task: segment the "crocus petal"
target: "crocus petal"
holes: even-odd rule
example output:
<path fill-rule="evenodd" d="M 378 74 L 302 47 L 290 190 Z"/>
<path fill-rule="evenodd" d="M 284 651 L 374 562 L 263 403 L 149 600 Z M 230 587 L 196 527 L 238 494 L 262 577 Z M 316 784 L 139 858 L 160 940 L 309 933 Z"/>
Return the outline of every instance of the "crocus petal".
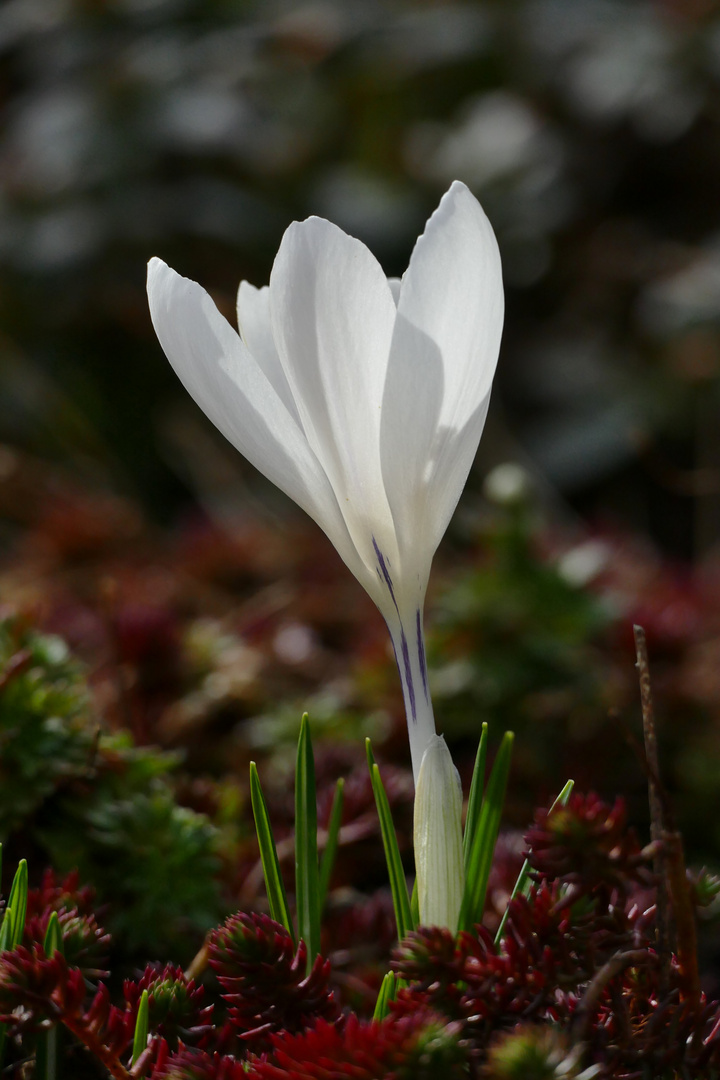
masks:
<path fill-rule="evenodd" d="M 299 426 L 256 361 L 204 289 L 176 273 L 156 257 L 148 265 L 148 295 L 153 326 L 170 363 L 193 398 L 222 433 L 256 468 L 301 506 L 323 528 L 353 573 L 365 584 L 375 585 L 356 553 L 328 480 Z"/>
<path fill-rule="evenodd" d="M 309 443 L 327 473 L 356 548 L 368 567 L 382 578 L 381 560 L 387 567 L 398 563 L 395 531 L 384 487 L 380 459 L 380 423 L 387 362 L 396 313 L 391 291 L 380 265 L 365 246 L 325 220 L 314 218 L 291 225 L 285 234 L 271 273 L 270 304 L 274 339 Z"/>
<path fill-rule="evenodd" d="M 445 195 L 417 243 L 402 281 L 382 412 L 381 450 L 384 479 L 403 555 L 416 559 L 420 576 L 429 572 L 429 561 L 446 528 L 466 480 L 485 420 L 499 347 L 504 312 L 500 258 L 494 234 L 481 206 L 465 186 L 456 181 Z"/>
<path fill-rule="evenodd" d="M 296 405 L 276 348 L 272 333 L 269 302 L 269 286 L 257 288 L 246 281 L 240 283 L 237 299 L 237 314 L 239 331 L 242 339 L 297 424 L 302 428 Z"/>

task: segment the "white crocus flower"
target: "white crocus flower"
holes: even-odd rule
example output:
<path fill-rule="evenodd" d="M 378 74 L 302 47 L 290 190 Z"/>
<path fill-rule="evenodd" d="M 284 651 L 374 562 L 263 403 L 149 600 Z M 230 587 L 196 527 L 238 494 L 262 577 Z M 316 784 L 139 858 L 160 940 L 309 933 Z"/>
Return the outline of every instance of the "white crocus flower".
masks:
<path fill-rule="evenodd" d="M 238 292 L 238 336 L 203 289 L 154 258 L 148 266 L 148 291 L 152 320 L 163 349 L 186 388 L 218 428 L 244 456 L 316 520 L 377 605 L 389 627 L 402 681 L 415 779 L 435 728 L 427 682 L 422 614 L 431 561 L 464 486 L 485 421 L 502 328 L 503 299 L 499 253 L 493 231 L 477 200 L 463 184 L 455 181 L 428 222 L 401 281 L 388 280 L 370 250 L 328 221 L 314 217 L 288 227 L 275 260 L 269 286 L 259 290 L 243 281 Z"/>

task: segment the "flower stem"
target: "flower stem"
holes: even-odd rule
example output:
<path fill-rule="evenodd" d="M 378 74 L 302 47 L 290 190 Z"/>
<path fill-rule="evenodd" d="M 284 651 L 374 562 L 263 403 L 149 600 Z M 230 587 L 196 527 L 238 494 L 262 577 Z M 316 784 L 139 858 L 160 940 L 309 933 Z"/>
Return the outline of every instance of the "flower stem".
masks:
<path fill-rule="evenodd" d="M 409 614 L 403 613 L 389 627 L 396 661 L 401 681 L 407 720 L 414 780 L 417 785 L 423 754 L 431 739 L 436 733 L 434 717 L 429 690 L 422 613 L 419 606 Z"/>

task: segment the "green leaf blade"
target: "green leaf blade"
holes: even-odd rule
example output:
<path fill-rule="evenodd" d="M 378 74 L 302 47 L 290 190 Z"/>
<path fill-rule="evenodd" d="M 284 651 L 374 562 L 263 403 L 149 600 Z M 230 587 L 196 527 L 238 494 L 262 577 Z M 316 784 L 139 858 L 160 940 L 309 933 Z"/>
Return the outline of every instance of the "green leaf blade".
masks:
<path fill-rule="evenodd" d="M 389 804 L 380 773 L 367 739 L 368 762 L 372 761 L 370 772 L 372 786 L 379 818 L 395 913 L 398 937 L 400 941 L 414 928 L 407 885 Z"/>
<path fill-rule="evenodd" d="M 527 895 L 529 882 L 530 864 L 529 860 L 525 859 L 517 879 L 495 936 L 494 943 L 497 947 L 502 939 L 510 910 L 510 903 L 521 893 Z M 554 801 L 551 807 L 551 811 L 559 805 L 566 806 L 574 786 L 574 780 L 568 780 L 560 793 Z"/>
<path fill-rule="evenodd" d="M 62 1032 L 59 1024 L 54 1024 L 49 1030 L 41 1031 L 38 1036 L 36 1051 L 36 1076 L 41 1080 L 57 1080 L 60 1074 L 61 1048 L 61 1040 Z M 51 957 L 57 953 L 64 955 L 63 939 L 57 911 L 53 911 L 50 916 L 43 942 L 43 949 L 47 957 Z"/>
<path fill-rule="evenodd" d="M 21 943 L 24 930 L 27 909 L 28 875 L 27 863 L 24 858 L 18 865 L 11 888 L 0 932 L 0 952 L 14 949 Z M 3 1061 L 6 1038 L 6 1026 L 0 1025 L 0 1067 Z"/>
<path fill-rule="evenodd" d="M 14 878 L 8 900 L 8 913 L 11 908 L 13 913 L 11 921 L 10 934 L 11 943 L 8 948 L 16 948 L 22 941 L 26 918 L 28 890 L 28 869 L 26 860 L 22 859 L 19 863 Z"/>
<path fill-rule="evenodd" d="M 60 1051 L 62 1032 L 60 1025 L 56 1024 L 50 1029 L 39 1034 L 36 1050 L 35 1073 L 36 1080 L 58 1080 L 60 1073 L 61 1052 Z"/>
<path fill-rule="evenodd" d="M 514 737 L 513 732 L 506 732 L 501 743 L 485 792 L 468 860 L 465 887 L 459 920 L 459 929 L 470 931 L 482 918 L 488 881 L 498 834 L 512 756 Z"/>
<path fill-rule="evenodd" d="M 295 944 L 297 940 L 289 909 L 275 844 L 266 804 L 255 762 L 250 762 L 250 779 L 251 801 L 267 893 L 272 917 L 275 921 L 283 925 Z"/>
<path fill-rule="evenodd" d="M 388 1015 L 390 1002 L 394 1000 L 397 992 L 397 980 L 394 972 L 388 972 L 384 977 L 379 991 L 373 1015 L 373 1021 L 380 1022 Z"/>
<path fill-rule="evenodd" d="M 463 850 L 466 874 L 473 840 L 478 825 L 484 792 L 488 737 L 488 723 L 483 723 L 474 766 L 468 802 L 463 840 Z"/>
<path fill-rule="evenodd" d="M 137 1013 L 134 1035 L 131 1064 L 134 1065 L 147 1047 L 149 1028 L 149 997 L 147 989 L 143 989 Z"/>
<path fill-rule="evenodd" d="M 415 928 L 420 924 L 419 903 L 419 891 L 417 878 L 416 876 L 411 894 L 410 908 L 411 910 L 411 920 L 413 928 Z"/>
<path fill-rule="evenodd" d="M 9 905 L 5 910 L 2 925 L 0 928 L 0 953 L 13 949 L 12 938 L 14 917 L 12 908 Z"/>
<path fill-rule="evenodd" d="M 51 957 L 56 953 L 64 954 L 62 930 L 61 929 L 57 912 L 53 911 L 50 916 L 47 927 L 44 939 L 43 948 L 46 956 Z"/>
<path fill-rule="evenodd" d="M 307 947 L 307 967 L 309 972 L 315 959 L 320 951 L 320 885 L 318 865 L 317 832 L 317 810 L 314 759 L 308 719 L 308 714 L 302 716 L 297 755 L 295 785 L 295 857 L 298 936 L 304 940 Z"/>

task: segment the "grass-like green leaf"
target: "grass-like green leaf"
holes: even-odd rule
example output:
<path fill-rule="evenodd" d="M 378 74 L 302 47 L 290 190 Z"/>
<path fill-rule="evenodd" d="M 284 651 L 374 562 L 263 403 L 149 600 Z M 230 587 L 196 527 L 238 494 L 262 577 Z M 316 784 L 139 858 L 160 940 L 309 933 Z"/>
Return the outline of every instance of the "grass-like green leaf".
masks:
<path fill-rule="evenodd" d="M 0 952 L 8 950 L 12 948 L 10 943 L 12 923 L 13 919 L 12 914 L 12 910 L 8 906 L 5 910 L 2 926 L 0 926 Z M 6 1029 L 5 1025 L 0 1025 L 0 1068 L 2 1067 L 4 1056 L 4 1051 L 6 1039 Z"/>
<path fill-rule="evenodd" d="M 414 928 L 407 885 L 389 805 L 378 767 L 373 756 L 370 740 L 366 738 L 366 749 L 373 791 L 379 818 L 392 895 L 397 927 L 398 939 L 402 940 L 408 932 Z"/>
<path fill-rule="evenodd" d="M 320 890 L 317 841 L 317 811 L 314 760 L 308 718 L 308 714 L 303 714 L 297 752 L 295 784 L 295 860 L 298 936 L 305 941 L 307 948 L 307 967 L 308 973 L 320 949 Z"/>
<path fill-rule="evenodd" d="M 389 1004 L 395 997 L 397 989 L 396 985 L 397 981 L 394 972 L 388 972 L 385 976 L 381 985 L 378 995 L 373 1015 L 373 1020 L 378 1021 L 382 1021 L 387 1015 L 389 1011 Z"/>
<path fill-rule="evenodd" d="M 28 878 L 27 862 L 23 858 L 18 865 L 11 888 L 0 931 L 0 951 L 11 950 L 21 943 L 25 924 L 27 906 Z"/>
<path fill-rule="evenodd" d="M 8 899 L 8 910 L 12 908 L 12 918 L 10 922 L 10 943 L 9 948 L 15 948 L 21 943 L 25 925 L 27 907 L 28 885 L 28 869 L 26 860 L 22 858 L 19 862 Z"/>
<path fill-rule="evenodd" d="M 0 1069 L 2 1069 L 4 1057 L 4 1052 L 6 1037 L 6 1029 L 4 1025 L 0 1025 Z M 3 944 L 3 934 L 4 920 L 3 925 L 0 929 L 0 952 L 7 948 L 7 946 Z M 0 844 L 0 874 L 1 876 L 2 862 L 2 844 Z"/>
<path fill-rule="evenodd" d="M 270 821 L 255 762 L 250 762 L 250 779 L 251 801 L 264 876 L 272 919 L 282 924 L 296 943 L 296 937 L 289 910 Z"/>
<path fill-rule="evenodd" d="M 60 1073 L 62 1030 L 60 1024 L 55 1024 L 49 1029 L 38 1033 L 36 1051 L 35 1076 L 40 1080 L 58 1080 Z M 52 912 L 48 922 L 43 944 L 43 948 L 46 956 L 50 957 L 56 953 L 64 954 L 62 933 L 57 912 Z"/>
<path fill-rule="evenodd" d="M 23 858 L 18 865 L 11 888 L 0 932 L 0 952 L 16 948 L 21 942 L 24 930 L 27 906 L 28 880 L 27 862 Z M 6 1030 L 4 1026 L 0 1026 L 0 1067 L 3 1059 L 6 1036 Z"/>
<path fill-rule="evenodd" d="M 366 738 L 365 741 L 366 755 L 368 766 L 371 776 L 373 767 L 376 763 L 372 749 L 371 742 L 370 738 Z"/>
<path fill-rule="evenodd" d="M 53 911 L 49 918 L 43 944 L 43 948 L 46 956 L 50 957 L 57 953 L 64 954 L 62 930 L 60 926 L 57 912 Z"/>
<path fill-rule="evenodd" d="M 530 881 L 529 882 L 530 865 L 529 860 L 525 859 L 511 894 L 509 901 L 498 928 L 494 941 L 497 946 L 501 941 L 509 914 L 510 902 L 521 893 L 528 893 Z M 568 780 L 560 793 L 551 806 L 551 810 L 560 805 L 566 805 L 574 786 L 574 780 Z"/>
<path fill-rule="evenodd" d="M 60 1064 L 62 1057 L 60 1046 L 62 1039 L 62 1028 L 60 1024 L 55 1024 L 46 1031 L 40 1032 L 37 1039 L 34 1077 L 38 1080 L 58 1080 L 60 1073 Z"/>
<path fill-rule="evenodd" d="M 483 723 L 474 766 L 469 795 L 463 839 L 463 851 L 466 874 L 473 840 L 479 820 L 485 784 L 485 776 L 487 755 L 488 729 L 487 723 Z"/>
<path fill-rule="evenodd" d="M 482 918 L 488 881 L 498 833 L 511 761 L 514 736 L 512 732 L 506 732 L 501 743 L 484 795 L 467 865 L 465 886 L 459 921 L 459 930 L 471 930 Z"/>
<path fill-rule="evenodd" d="M 410 903 L 411 917 L 413 928 L 417 927 L 420 923 L 419 906 L 419 894 L 417 877 L 416 876 L 413 886 Z"/>
<path fill-rule="evenodd" d="M 134 1034 L 131 1064 L 134 1065 L 147 1046 L 149 1027 L 149 997 L 147 989 L 144 989 L 141 996 L 137 1014 Z"/>
<path fill-rule="evenodd" d="M 331 876 L 337 852 L 344 800 L 344 778 L 339 778 L 337 782 L 330 813 L 325 847 L 320 862 L 319 901 L 320 910 L 322 913 L 326 900 Z"/>
<path fill-rule="evenodd" d="M 5 910 L 2 925 L 0 928 L 0 952 L 6 951 L 12 949 L 13 913 L 12 908 L 8 906 Z"/>

